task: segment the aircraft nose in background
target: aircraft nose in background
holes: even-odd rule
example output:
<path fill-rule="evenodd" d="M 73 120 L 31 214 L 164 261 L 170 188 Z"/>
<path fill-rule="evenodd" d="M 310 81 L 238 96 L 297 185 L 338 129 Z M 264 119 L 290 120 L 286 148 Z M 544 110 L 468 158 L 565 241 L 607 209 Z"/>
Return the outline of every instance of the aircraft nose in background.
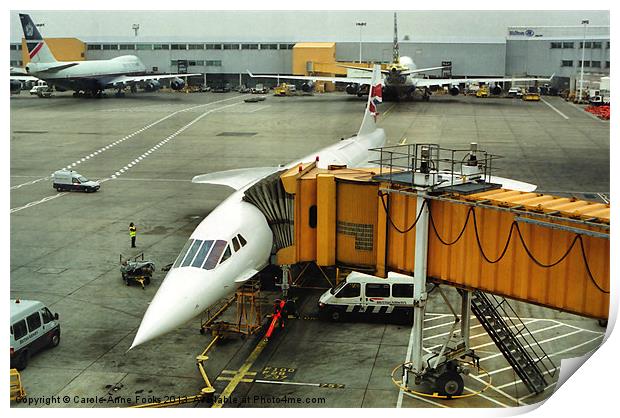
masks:
<path fill-rule="evenodd" d="M 221 298 L 217 291 L 217 286 L 212 286 L 218 281 L 211 277 L 213 273 L 201 269 L 183 268 L 171 270 L 165 278 L 148 308 L 143 318 L 130 349 L 163 335 L 181 326 L 198 315 L 205 309 Z"/>

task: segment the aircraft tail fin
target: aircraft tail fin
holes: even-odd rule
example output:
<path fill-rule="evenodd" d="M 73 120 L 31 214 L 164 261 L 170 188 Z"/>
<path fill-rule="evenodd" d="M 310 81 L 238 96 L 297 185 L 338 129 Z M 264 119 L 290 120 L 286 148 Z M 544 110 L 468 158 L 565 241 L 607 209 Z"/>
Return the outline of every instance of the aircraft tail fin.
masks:
<path fill-rule="evenodd" d="M 57 61 L 50 49 L 41 35 L 37 27 L 28 14 L 19 14 L 27 47 L 29 57 L 31 62 L 40 63 L 49 63 Z"/>
<path fill-rule="evenodd" d="M 358 136 L 373 132 L 377 128 L 376 123 L 376 118 L 379 113 L 377 107 L 382 101 L 382 79 L 381 66 L 378 64 L 374 64 L 373 71 L 369 89 L 368 99 L 362 123 L 358 132 Z"/>
<path fill-rule="evenodd" d="M 398 39 L 397 20 L 397 14 L 395 11 L 394 16 L 394 27 L 393 48 L 393 63 L 397 64 L 400 62 L 399 45 Z"/>

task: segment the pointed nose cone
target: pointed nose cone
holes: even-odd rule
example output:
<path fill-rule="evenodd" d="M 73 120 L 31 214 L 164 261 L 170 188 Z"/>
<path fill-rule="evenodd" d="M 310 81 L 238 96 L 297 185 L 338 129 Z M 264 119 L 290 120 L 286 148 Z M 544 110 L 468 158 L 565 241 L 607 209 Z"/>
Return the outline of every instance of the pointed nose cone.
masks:
<path fill-rule="evenodd" d="M 161 336 L 181 326 L 198 315 L 204 310 L 221 298 L 224 288 L 216 279 L 213 271 L 191 268 L 182 268 L 180 269 L 172 269 L 165 278 L 148 308 L 144 316 L 130 349 Z"/>

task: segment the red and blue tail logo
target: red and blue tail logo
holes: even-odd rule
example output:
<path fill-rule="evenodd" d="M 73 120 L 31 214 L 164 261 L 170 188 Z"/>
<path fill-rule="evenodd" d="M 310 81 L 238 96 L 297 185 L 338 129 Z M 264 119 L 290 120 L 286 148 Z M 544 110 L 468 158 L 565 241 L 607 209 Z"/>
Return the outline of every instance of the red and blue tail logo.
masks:
<path fill-rule="evenodd" d="M 372 86 L 370 93 L 371 97 L 369 101 L 369 111 L 375 118 L 379 114 L 377 110 L 377 106 L 382 102 L 382 87 L 381 83 L 376 85 Z"/>

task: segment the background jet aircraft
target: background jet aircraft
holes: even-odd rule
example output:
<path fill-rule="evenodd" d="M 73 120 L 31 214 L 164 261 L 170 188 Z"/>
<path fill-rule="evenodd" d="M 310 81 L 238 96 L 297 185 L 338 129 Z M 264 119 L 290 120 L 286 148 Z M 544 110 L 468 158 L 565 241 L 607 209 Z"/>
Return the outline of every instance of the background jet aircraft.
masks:
<path fill-rule="evenodd" d="M 198 74 L 171 74 L 167 75 L 147 74 L 145 66 L 138 57 L 131 55 L 120 56 L 109 60 L 77 61 L 57 61 L 29 15 L 25 14 L 19 14 L 27 46 L 30 61 L 25 68 L 27 74 L 45 81 L 59 90 L 72 90 L 99 97 L 105 89 L 114 88 L 120 91 L 126 87 L 134 88 L 138 84 L 142 84 L 147 91 L 153 91 L 161 88 L 160 79 L 171 79 L 170 87 L 175 90 L 181 90 L 185 85 L 185 81 L 181 78 Z"/>
<path fill-rule="evenodd" d="M 535 81 L 548 81 L 552 78 L 471 78 L 453 79 L 449 78 L 439 79 L 427 79 L 413 76 L 414 74 L 424 72 L 442 69 L 442 66 L 418 69 L 412 59 L 406 56 L 400 56 L 399 49 L 396 12 L 394 15 L 393 61 L 381 72 L 384 76 L 383 85 L 383 94 L 385 98 L 398 100 L 402 97 L 411 97 L 417 89 L 421 90 L 424 100 L 430 100 L 430 87 L 450 85 L 449 92 L 454 96 L 460 94 L 459 83 L 485 83 Z M 356 94 L 360 95 L 368 93 L 369 78 L 361 77 L 333 77 L 311 76 L 290 76 L 254 75 L 248 71 L 250 76 L 256 78 L 278 78 L 308 81 L 301 87 L 305 91 L 312 91 L 313 83 L 317 81 L 342 82 L 347 83 L 346 92 L 350 94 Z M 343 67 L 364 71 L 372 72 L 371 68 L 343 65 Z"/>

